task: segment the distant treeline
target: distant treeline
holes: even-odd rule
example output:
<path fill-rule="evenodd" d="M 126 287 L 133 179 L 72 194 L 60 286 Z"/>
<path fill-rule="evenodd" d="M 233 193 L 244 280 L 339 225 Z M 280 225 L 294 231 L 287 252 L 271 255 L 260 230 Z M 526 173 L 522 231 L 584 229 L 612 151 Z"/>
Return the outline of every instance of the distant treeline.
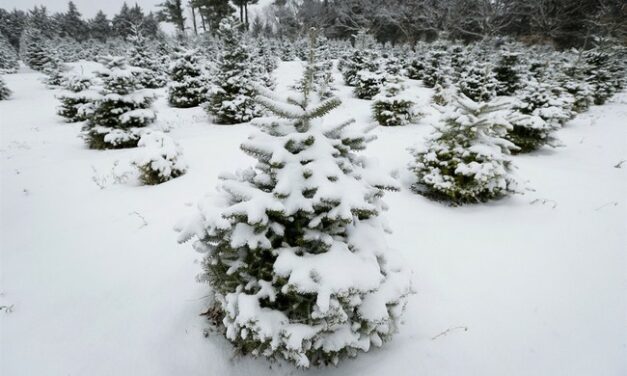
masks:
<path fill-rule="evenodd" d="M 552 43 L 558 47 L 590 47 L 597 38 L 612 38 L 618 43 L 625 43 L 627 34 L 627 3 L 622 0 L 276 0 L 249 19 L 248 7 L 259 0 L 165 0 L 156 12 L 145 11 L 138 5 L 130 6 L 125 3 L 117 14 L 110 19 L 100 10 L 93 19 L 84 19 L 74 3 L 70 1 L 66 12 L 50 14 L 43 5 L 28 11 L 0 9 L 0 31 L 15 49 L 19 49 L 20 37 L 27 26 L 37 29 L 47 38 L 72 38 L 79 42 L 90 38 L 103 41 L 113 38 L 127 38 L 133 25 L 140 26 L 145 37 L 156 37 L 159 33 L 158 21 L 172 22 L 177 29 L 179 37 L 206 32 L 214 33 L 223 18 L 234 15 L 255 35 L 294 39 L 304 34 L 312 27 L 321 28 L 329 39 L 349 39 L 359 31 L 366 30 L 380 42 L 405 43 L 446 38 L 468 42 L 489 37 L 508 36 L 531 43 Z"/>

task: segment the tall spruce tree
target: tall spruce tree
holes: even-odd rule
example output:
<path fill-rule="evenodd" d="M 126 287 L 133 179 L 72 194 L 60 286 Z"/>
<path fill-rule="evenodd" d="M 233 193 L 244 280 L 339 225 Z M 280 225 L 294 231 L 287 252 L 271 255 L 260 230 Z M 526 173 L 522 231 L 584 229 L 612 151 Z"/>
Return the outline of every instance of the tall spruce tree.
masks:
<path fill-rule="evenodd" d="M 242 150 L 257 160 L 255 166 L 241 173 L 222 176 L 220 197 L 200 204 L 198 214 L 180 228 L 180 242 L 196 238 L 195 248 L 204 254 L 202 279 L 211 285 L 211 301 L 208 314 L 240 352 L 272 358 L 284 358 L 301 367 L 323 364 L 336 364 L 339 360 L 379 346 L 396 332 L 407 294 L 411 293 L 410 275 L 397 254 L 387 247 L 381 214 L 385 207 L 381 200 L 384 190 L 397 189 L 395 180 L 373 173 L 366 160 L 357 155 L 372 137 L 353 126 L 351 120 L 334 125 L 324 124 L 323 118 L 342 103 L 336 98 L 321 100 L 312 89 L 315 68 L 314 53 L 311 48 L 302 90 L 283 101 L 264 89 L 257 100 L 275 116 L 256 122 L 262 130 L 241 145 Z"/>
<path fill-rule="evenodd" d="M 173 23 L 177 28 L 179 35 L 183 35 L 185 32 L 185 23 L 186 19 L 184 16 L 184 8 L 182 0 L 166 0 L 158 5 L 161 9 L 158 14 L 158 19 L 168 22 Z"/>
<path fill-rule="evenodd" d="M 215 122 L 219 124 L 233 124 L 247 122 L 260 115 L 260 108 L 254 101 L 255 91 L 254 87 L 255 81 L 254 68 L 250 65 L 251 60 L 247 46 L 244 42 L 241 29 L 241 24 L 232 18 L 226 18 L 220 24 L 219 34 L 222 45 L 222 52 L 218 64 L 218 71 L 215 76 L 215 88 L 211 94 L 207 109 L 210 114 L 214 116 Z"/>
<path fill-rule="evenodd" d="M 98 11 L 95 17 L 88 22 L 89 33 L 91 37 L 96 39 L 102 42 L 106 42 L 111 36 L 111 23 L 108 19 L 106 15 L 102 11 Z"/>

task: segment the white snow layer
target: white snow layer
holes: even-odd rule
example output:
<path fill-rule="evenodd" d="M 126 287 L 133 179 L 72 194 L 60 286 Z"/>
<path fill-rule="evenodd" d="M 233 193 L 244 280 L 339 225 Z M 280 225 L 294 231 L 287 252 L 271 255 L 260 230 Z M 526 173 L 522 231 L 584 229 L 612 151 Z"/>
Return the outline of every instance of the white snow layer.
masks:
<path fill-rule="evenodd" d="M 451 208 L 428 200 L 405 189 L 387 194 L 390 246 L 402 252 L 415 277 L 416 295 L 411 296 L 399 334 L 379 351 L 370 352 L 339 366 L 305 371 L 268 365 L 263 359 L 233 358 L 231 344 L 219 337 L 203 337 L 206 285 L 195 282 L 197 255 L 186 245 L 177 245 L 171 229 L 178 218 L 191 208 L 185 207 L 217 184 L 219 172 L 247 167 L 252 161 L 237 148 L 251 131 L 250 126 L 214 127 L 202 109 L 170 109 L 162 97 L 153 105 L 160 112 L 155 127 L 172 128 L 171 134 L 185 150 L 190 172 L 168 184 L 146 187 L 116 185 L 101 189 L 93 180 L 110 170 L 115 160 L 131 159 L 137 150 L 89 151 L 78 136 L 81 124 L 67 124 L 55 114 L 55 92 L 44 88 L 35 72 L 2 76 L 15 95 L 0 104 L 0 306 L 12 306 L 11 313 L 0 312 L 0 375 L 278 375 L 535 375 L 627 375 L 625 340 L 627 336 L 627 264 L 626 199 L 627 186 L 626 141 L 627 94 L 623 93 L 612 102 L 577 117 L 556 133 L 566 146 L 515 157 L 519 175 L 530 181 L 531 191 L 488 204 Z M 412 126 L 375 129 L 378 139 L 365 151 L 389 170 L 398 170 L 406 186 L 412 182 L 405 165 L 412 159 L 405 149 L 430 133 L 435 114 Z M 346 99 L 340 113 L 370 122 L 370 102 L 351 98 L 351 89 L 340 85 L 337 92 Z M 278 71 L 279 88 L 288 87 L 298 75 L 299 62 L 282 63 Z M 418 105 L 427 102 L 431 91 L 408 82 L 419 95 Z M 293 341 L 308 337 L 305 331 Z"/>

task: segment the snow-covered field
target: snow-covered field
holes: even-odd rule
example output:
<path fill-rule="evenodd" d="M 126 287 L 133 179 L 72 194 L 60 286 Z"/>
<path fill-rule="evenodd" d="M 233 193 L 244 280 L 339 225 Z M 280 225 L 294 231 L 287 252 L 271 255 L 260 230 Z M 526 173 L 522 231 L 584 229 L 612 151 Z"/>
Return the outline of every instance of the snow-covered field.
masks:
<path fill-rule="evenodd" d="M 375 129 L 378 138 L 365 153 L 378 158 L 382 168 L 398 174 L 406 189 L 387 195 L 392 246 L 402 251 L 414 272 L 415 295 L 411 297 L 400 334 L 382 348 L 332 367 L 304 370 L 251 358 L 234 358 L 230 344 L 219 335 L 203 336 L 206 286 L 195 282 L 199 257 L 188 244 L 179 245 L 172 229 L 204 193 L 213 191 L 219 173 L 247 166 L 253 162 L 237 147 L 253 129 L 248 125 L 214 126 L 201 108 L 184 110 L 169 108 L 163 96 L 156 103 L 157 127 L 167 128 L 183 148 L 190 168 L 186 175 L 159 186 L 141 186 L 113 181 L 114 161 L 126 162 L 135 156 L 137 150 L 89 151 L 78 137 L 81 124 L 67 124 L 55 114 L 55 92 L 43 87 L 38 73 L 23 72 L 3 77 L 14 93 L 11 100 L 0 102 L 0 306 L 11 306 L 10 312 L 0 312 L 0 375 L 265 375 L 274 374 L 343 375 L 596 375 L 627 375 L 627 161 L 627 112 L 627 93 L 618 94 L 608 105 L 597 107 L 571 121 L 557 135 L 566 146 L 515 157 L 519 175 L 528 181 L 529 192 L 487 204 L 453 208 L 428 200 L 407 190 L 412 178 L 405 166 L 411 160 L 406 148 L 421 141 L 430 132 L 429 117 L 414 126 Z M 369 102 L 351 98 L 350 89 L 342 86 L 339 94 L 346 100 L 339 112 L 369 123 Z M 299 77 L 299 63 L 282 63 L 277 74 L 282 89 Z M 423 104 L 429 103 L 429 89 L 413 88 Z"/>

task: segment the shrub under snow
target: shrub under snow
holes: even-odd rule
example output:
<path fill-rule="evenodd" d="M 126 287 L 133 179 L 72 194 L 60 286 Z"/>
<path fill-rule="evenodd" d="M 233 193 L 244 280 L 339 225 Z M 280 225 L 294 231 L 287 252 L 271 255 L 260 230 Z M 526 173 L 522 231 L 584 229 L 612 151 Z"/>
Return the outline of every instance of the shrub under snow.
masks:
<path fill-rule="evenodd" d="M 133 165 L 136 166 L 140 173 L 139 179 L 145 184 L 150 185 L 160 184 L 182 175 L 187 171 L 187 165 L 182 156 L 182 149 L 171 137 L 160 131 L 150 131 L 144 133 L 138 143 L 140 148 L 138 157 L 133 161 Z"/>

